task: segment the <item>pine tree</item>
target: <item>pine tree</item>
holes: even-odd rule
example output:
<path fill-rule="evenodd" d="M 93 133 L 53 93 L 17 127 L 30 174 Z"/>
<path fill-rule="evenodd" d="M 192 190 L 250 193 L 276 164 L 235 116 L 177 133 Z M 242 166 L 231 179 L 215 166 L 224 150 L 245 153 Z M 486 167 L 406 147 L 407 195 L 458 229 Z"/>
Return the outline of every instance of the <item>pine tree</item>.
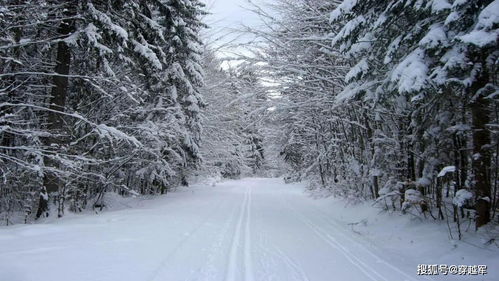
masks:
<path fill-rule="evenodd" d="M 476 225 L 479 227 L 489 221 L 490 203 L 490 178 L 485 176 L 491 172 L 490 153 L 487 148 L 490 144 L 490 131 L 484 124 L 489 122 L 489 114 L 490 103 L 485 97 L 491 93 L 491 78 L 489 74 L 494 65 L 489 63 L 497 47 L 497 21 L 492 12 L 498 1 L 469 1 L 465 3 L 458 1 L 452 4 L 446 1 L 388 1 L 383 3 L 374 1 L 344 1 L 331 15 L 332 21 L 343 22 L 332 42 L 346 52 L 358 52 L 359 45 L 366 41 L 368 48 L 364 48 L 359 52 L 364 54 L 347 75 L 347 82 L 350 82 L 341 98 L 345 99 L 360 98 L 368 102 L 394 104 L 398 109 L 402 105 L 407 107 L 401 114 L 406 116 L 406 121 L 399 124 L 403 135 L 411 136 L 418 129 L 420 136 L 428 133 L 421 128 L 425 126 L 422 114 L 425 107 L 446 103 L 450 100 L 464 100 L 464 108 L 471 111 L 472 120 L 471 129 L 474 151 L 471 157 L 474 178 L 470 179 L 470 187 L 475 193 L 477 216 Z M 400 144 L 409 151 L 405 163 L 408 178 L 415 180 L 414 153 L 416 138 L 410 138 Z M 435 111 L 435 118 L 439 118 L 441 112 Z M 382 64 L 377 60 L 384 56 Z M 447 162 L 445 158 L 441 158 L 441 163 Z M 457 112 L 454 118 L 461 118 Z M 483 37 L 478 40 L 479 32 Z M 462 123 L 456 120 L 450 123 Z M 449 159 L 458 157 L 449 155 Z"/>
<path fill-rule="evenodd" d="M 31 208 L 38 206 L 37 217 L 47 213 L 50 206 L 55 203 L 61 216 L 68 207 L 75 212 L 89 206 L 102 206 L 105 192 L 113 190 L 122 194 L 163 193 L 184 180 L 187 173 L 195 168 L 200 128 L 196 110 L 203 104 L 197 97 L 202 81 L 198 33 L 203 26 L 200 21 L 202 5 L 196 1 L 81 1 L 72 3 L 65 1 L 12 1 L 1 6 L 1 56 L 2 64 L 0 105 L 1 141 L 0 153 L 5 187 L 0 188 L 8 200 L 2 203 L 1 209 L 20 209 L 11 202 L 22 202 Z"/>

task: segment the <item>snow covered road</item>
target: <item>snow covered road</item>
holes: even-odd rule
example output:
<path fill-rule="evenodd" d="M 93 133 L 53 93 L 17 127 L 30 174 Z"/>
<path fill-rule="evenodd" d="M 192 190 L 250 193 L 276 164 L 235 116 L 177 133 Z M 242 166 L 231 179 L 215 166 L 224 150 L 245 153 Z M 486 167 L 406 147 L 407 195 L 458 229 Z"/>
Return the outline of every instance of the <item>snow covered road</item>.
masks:
<path fill-rule="evenodd" d="M 285 281 L 356 280 L 422 280 L 416 276 L 416 265 L 401 259 L 386 260 L 380 252 L 362 241 L 349 229 L 335 221 L 323 208 L 305 195 L 300 185 L 284 185 L 280 179 L 245 179 L 221 183 L 214 187 L 192 187 L 157 198 L 143 201 L 135 207 L 93 215 L 73 215 L 47 224 L 19 225 L 0 229 L 0 281 L 88 281 L 167 281 L 221 280 L 234 281 L 281 280 Z"/>

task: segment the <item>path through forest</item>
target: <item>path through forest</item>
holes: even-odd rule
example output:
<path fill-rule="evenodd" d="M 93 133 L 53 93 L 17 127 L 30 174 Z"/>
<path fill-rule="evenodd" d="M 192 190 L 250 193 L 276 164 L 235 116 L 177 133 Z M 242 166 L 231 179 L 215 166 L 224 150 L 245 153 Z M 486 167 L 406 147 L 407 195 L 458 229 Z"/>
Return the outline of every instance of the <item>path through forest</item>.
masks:
<path fill-rule="evenodd" d="M 303 194 L 303 185 L 284 185 L 281 179 L 244 179 L 224 182 L 213 187 L 201 186 L 187 188 L 130 208 L 93 215 L 73 215 L 47 224 L 18 225 L 3 229 L 0 239 L 0 280 L 16 281 L 99 280 L 142 281 L 215 280 L 239 281 L 264 280 L 398 280 L 417 280 L 415 264 L 386 255 L 366 244 L 347 227 L 337 221 L 312 199 Z"/>

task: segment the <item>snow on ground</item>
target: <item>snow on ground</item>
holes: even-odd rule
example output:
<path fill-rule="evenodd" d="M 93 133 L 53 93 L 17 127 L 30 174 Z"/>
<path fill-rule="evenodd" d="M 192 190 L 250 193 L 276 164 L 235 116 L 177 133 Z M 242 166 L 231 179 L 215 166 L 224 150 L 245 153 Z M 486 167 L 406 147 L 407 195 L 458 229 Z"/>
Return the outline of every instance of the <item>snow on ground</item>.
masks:
<path fill-rule="evenodd" d="M 134 199 L 120 205 L 121 210 L 108 211 L 95 215 L 74 215 L 33 225 L 18 225 L 0 228 L 0 281 L 78 281 L 82 280 L 105 281 L 164 281 L 225 280 L 229 281 L 292 280 L 395 280 L 433 280 L 416 274 L 418 264 L 487 264 L 489 274 L 484 276 L 436 276 L 434 280 L 499 280 L 499 270 L 493 266 L 499 264 L 499 252 L 496 246 L 482 249 L 461 241 L 448 242 L 445 225 L 419 221 L 399 214 L 378 214 L 379 210 L 366 204 L 346 208 L 344 201 L 330 198 L 316 200 L 307 195 L 302 184 L 284 185 L 281 179 L 257 179 L 253 178 L 206 185 L 197 185 L 153 199 Z"/>

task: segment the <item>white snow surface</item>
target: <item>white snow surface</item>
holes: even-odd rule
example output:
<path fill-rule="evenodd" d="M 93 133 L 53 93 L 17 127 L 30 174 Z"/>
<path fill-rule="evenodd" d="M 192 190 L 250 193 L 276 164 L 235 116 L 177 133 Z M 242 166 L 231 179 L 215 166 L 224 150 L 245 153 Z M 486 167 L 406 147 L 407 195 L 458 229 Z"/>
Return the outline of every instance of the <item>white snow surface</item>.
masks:
<path fill-rule="evenodd" d="M 405 202 L 412 203 L 419 203 L 424 199 L 420 191 L 413 189 L 409 189 L 405 191 L 405 197 L 404 195 L 405 201 Z"/>
<path fill-rule="evenodd" d="M 432 12 L 433 12 L 437 13 L 443 10 L 449 9 L 453 7 L 452 6 L 447 0 L 434 0 L 431 2 L 431 6 Z"/>
<path fill-rule="evenodd" d="M 473 198 L 473 194 L 469 191 L 465 189 L 461 189 L 457 191 L 453 199 L 453 204 L 459 207 L 460 207 L 464 206 L 467 200 L 471 200 Z"/>
<path fill-rule="evenodd" d="M 337 20 L 343 15 L 350 13 L 354 6 L 355 7 L 359 1 L 357 0 L 345 0 L 330 14 L 330 21 L 332 22 Z"/>
<path fill-rule="evenodd" d="M 437 176 L 438 177 L 442 177 L 446 175 L 448 173 L 452 173 L 456 171 L 456 167 L 454 166 L 447 166 L 443 168 L 442 169 Z"/>
<path fill-rule="evenodd" d="M 427 78 L 428 67 L 425 61 L 425 55 L 423 49 L 417 48 L 409 54 L 403 61 L 396 66 L 391 75 L 391 82 L 397 82 L 399 92 L 416 92 L 428 86 L 428 76 Z"/>
<path fill-rule="evenodd" d="M 363 74 L 369 70 L 369 65 L 366 58 L 362 58 L 354 67 L 353 66 L 350 70 L 345 76 L 345 82 L 350 82 L 351 80 L 363 75 Z"/>
<path fill-rule="evenodd" d="M 490 44 L 494 44 L 497 42 L 499 35 L 499 30 L 493 28 L 499 21 L 499 0 L 495 0 L 482 10 L 478 17 L 478 21 L 473 31 L 459 37 L 459 39 L 466 43 L 474 44 L 480 47 L 483 47 Z"/>
<path fill-rule="evenodd" d="M 427 34 L 419 41 L 419 45 L 428 48 L 436 48 L 442 45 L 447 43 L 447 35 L 445 30 L 442 24 L 438 23 L 431 26 Z"/>
<path fill-rule="evenodd" d="M 417 277 L 417 264 L 487 264 L 489 273 L 485 276 L 435 276 L 435 280 L 499 280 L 499 268 L 491 266 L 499 263 L 499 250 L 471 245 L 473 241 L 449 241 L 446 232 L 446 225 L 413 219 L 396 213 L 381 213 L 369 204 L 346 206 L 344 201 L 330 197 L 315 199 L 304 191 L 305 184 L 284 184 L 282 179 L 251 178 L 214 184 L 198 184 L 158 197 L 129 198 L 112 204 L 110 210 L 94 215 L 87 214 L 69 215 L 61 219 L 50 219 L 31 225 L 18 225 L 0 228 L 0 281 L 76 281 L 91 280 L 95 281 L 210 280 L 253 281 L 260 280 L 394 280 L 434 280 L 428 277 Z"/>

